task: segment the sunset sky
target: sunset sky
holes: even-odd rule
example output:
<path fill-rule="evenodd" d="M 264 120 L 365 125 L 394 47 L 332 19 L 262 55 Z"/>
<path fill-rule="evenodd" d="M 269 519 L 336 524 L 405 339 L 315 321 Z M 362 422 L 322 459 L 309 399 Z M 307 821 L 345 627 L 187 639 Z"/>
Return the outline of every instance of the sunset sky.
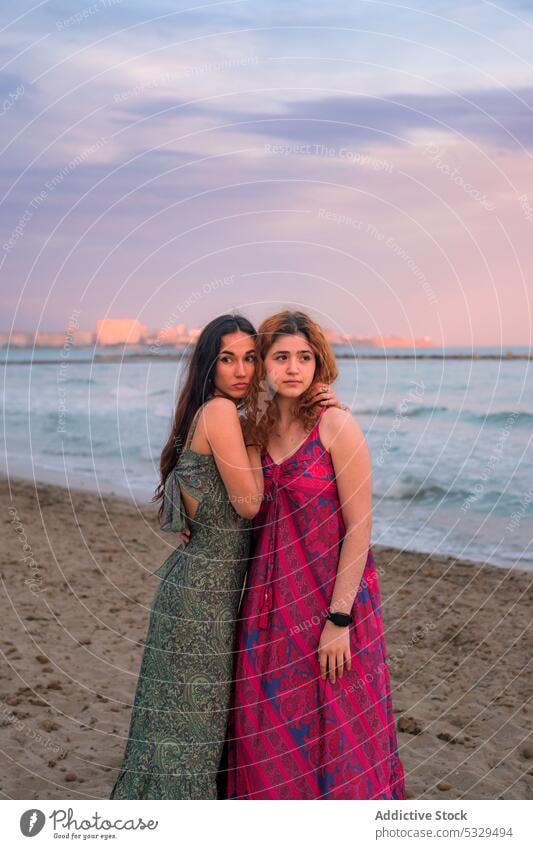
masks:
<path fill-rule="evenodd" d="M 254 321 L 282 308 L 306 308 L 328 328 L 357 335 L 431 336 L 437 345 L 530 345 L 533 260 L 533 2 L 328 2 L 124 2 L 45 2 L 40 5 L 23 0 L 3 8 L 1 125 L 2 226 L 0 252 L 3 296 L 0 329 L 61 330 L 77 309 L 81 328 L 94 329 L 99 318 L 134 318 L 155 329 L 171 320 L 197 328 L 219 313 L 238 309 Z"/>

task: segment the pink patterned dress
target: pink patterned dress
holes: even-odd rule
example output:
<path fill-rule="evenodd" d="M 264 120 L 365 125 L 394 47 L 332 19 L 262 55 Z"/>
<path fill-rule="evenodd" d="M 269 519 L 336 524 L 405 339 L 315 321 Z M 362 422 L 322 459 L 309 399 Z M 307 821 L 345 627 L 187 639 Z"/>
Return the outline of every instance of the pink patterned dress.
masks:
<path fill-rule="evenodd" d="M 227 797 L 238 799 L 405 799 L 404 769 L 399 758 L 380 605 L 378 578 L 371 547 L 352 610 L 355 620 L 350 629 L 352 669 L 334 684 L 320 678 L 317 651 L 334 584 L 345 529 L 331 457 L 319 438 L 319 419 L 300 448 L 279 465 L 267 454 L 263 457 L 265 499 L 252 529 L 253 552 L 237 630 L 235 681 L 227 735 Z"/>

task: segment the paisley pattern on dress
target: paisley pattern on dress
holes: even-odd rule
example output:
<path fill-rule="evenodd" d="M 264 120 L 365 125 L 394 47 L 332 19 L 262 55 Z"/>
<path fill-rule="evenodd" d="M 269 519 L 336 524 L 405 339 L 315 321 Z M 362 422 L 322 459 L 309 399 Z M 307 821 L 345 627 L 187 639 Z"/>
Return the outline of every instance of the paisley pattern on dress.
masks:
<path fill-rule="evenodd" d="M 233 675 L 235 627 L 249 553 L 251 521 L 240 517 L 232 506 L 212 455 L 196 453 L 189 448 L 197 421 L 196 417 L 187 443 L 173 471 L 166 480 L 161 529 L 173 532 L 191 528 L 190 540 L 186 547 L 177 547 L 154 573 L 162 579 L 154 597 L 139 675 L 123 762 L 111 793 L 110 799 L 217 799 L 216 778 L 223 750 Z M 188 519 L 180 492 L 180 484 L 199 504 L 193 521 Z"/>
<path fill-rule="evenodd" d="M 263 458 L 265 498 L 253 525 L 251 561 L 238 624 L 235 686 L 228 728 L 228 798 L 241 799 L 358 799 L 399 800 L 405 798 L 404 770 L 399 757 L 382 620 L 379 583 L 371 546 L 353 606 L 354 624 L 350 628 L 352 668 L 333 684 L 320 677 L 317 650 L 333 589 L 345 530 L 332 459 L 319 438 L 320 417 L 300 449 L 278 465 L 267 453 Z"/>

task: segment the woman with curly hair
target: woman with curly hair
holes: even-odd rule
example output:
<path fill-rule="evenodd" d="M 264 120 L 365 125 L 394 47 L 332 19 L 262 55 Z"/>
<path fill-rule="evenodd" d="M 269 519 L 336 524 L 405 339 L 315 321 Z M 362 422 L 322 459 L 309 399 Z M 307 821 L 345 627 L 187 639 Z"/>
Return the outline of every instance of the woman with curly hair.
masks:
<path fill-rule="evenodd" d="M 312 385 L 335 381 L 337 370 L 334 356 L 321 328 L 304 313 L 284 311 L 265 320 L 257 330 L 258 362 L 247 405 L 251 431 L 248 441 L 255 443 L 262 456 L 264 499 L 252 527 L 252 557 L 240 613 L 233 699 L 227 741 L 229 799 L 405 799 L 404 772 L 399 758 L 381 614 L 378 578 L 370 542 L 372 518 L 371 462 L 364 434 L 350 413 L 337 407 L 315 411 L 310 394 Z"/>

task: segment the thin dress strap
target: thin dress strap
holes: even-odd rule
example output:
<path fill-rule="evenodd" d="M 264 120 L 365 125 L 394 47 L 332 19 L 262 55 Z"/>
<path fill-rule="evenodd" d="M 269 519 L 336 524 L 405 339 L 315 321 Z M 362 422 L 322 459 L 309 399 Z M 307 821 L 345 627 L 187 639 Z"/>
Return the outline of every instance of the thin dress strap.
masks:
<path fill-rule="evenodd" d="M 197 424 L 199 419 L 199 415 L 204 405 L 201 405 L 198 409 L 194 415 L 191 425 L 188 437 L 186 441 L 185 449 L 189 448 L 192 441 Z"/>
<path fill-rule="evenodd" d="M 321 407 L 318 414 L 317 420 L 311 432 L 312 432 L 316 429 L 318 429 L 323 415 L 329 407 Z"/>

